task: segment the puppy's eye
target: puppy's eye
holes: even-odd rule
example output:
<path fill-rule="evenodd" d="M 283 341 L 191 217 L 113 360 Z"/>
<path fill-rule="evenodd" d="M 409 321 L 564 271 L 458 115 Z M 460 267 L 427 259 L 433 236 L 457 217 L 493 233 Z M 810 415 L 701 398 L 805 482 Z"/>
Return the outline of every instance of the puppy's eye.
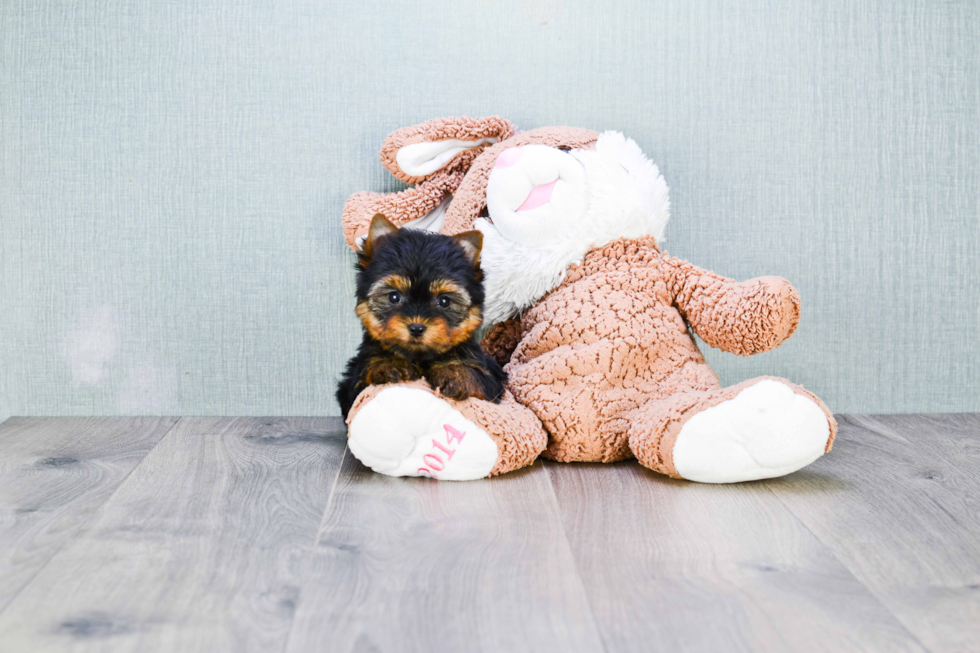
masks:
<path fill-rule="evenodd" d="M 437 301 L 439 307 L 444 308 L 448 308 L 452 302 L 450 298 L 446 296 L 440 296 Z"/>
<path fill-rule="evenodd" d="M 401 293 L 394 291 L 388 293 L 388 299 L 391 304 L 398 304 L 401 300 Z"/>

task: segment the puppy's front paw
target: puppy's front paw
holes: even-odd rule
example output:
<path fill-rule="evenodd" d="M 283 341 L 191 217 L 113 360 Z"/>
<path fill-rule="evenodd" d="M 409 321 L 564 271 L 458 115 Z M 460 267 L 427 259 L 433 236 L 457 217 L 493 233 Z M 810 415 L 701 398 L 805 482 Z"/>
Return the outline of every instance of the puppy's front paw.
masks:
<path fill-rule="evenodd" d="M 365 377 L 367 385 L 379 385 L 400 383 L 419 379 L 422 375 L 421 371 L 417 365 L 406 360 L 394 357 L 389 358 L 373 358 L 368 362 Z"/>
<path fill-rule="evenodd" d="M 460 401 L 473 397 L 484 399 L 483 392 L 475 371 L 464 365 L 453 363 L 432 366 L 426 377 L 431 387 L 447 398 Z"/>
<path fill-rule="evenodd" d="M 442 396 L 458 401 L 462 401 L 471 397 L 469 386 L 458 379 L 450 378 L 443 378 L 433 384 L 433 388 L 439 391 Z"/>

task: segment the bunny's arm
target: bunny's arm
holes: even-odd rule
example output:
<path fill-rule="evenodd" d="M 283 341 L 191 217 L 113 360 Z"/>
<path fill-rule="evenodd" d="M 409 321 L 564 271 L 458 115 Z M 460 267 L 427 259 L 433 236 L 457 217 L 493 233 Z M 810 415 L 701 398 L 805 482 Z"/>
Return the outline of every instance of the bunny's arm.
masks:
<path fill-rule="evenodd" d="M 769 351 L 784 342 L 796 329 L 800 313 L 800 301 L 798 293 L 788 281 L 779 277 L 760 277 L 742 282 L 733 281 L 679 259 L 664 257 L 670 276 L 670 288 L 676 305 L 684 318 L 697 334 L 710 346 L 744 356 Z"/>

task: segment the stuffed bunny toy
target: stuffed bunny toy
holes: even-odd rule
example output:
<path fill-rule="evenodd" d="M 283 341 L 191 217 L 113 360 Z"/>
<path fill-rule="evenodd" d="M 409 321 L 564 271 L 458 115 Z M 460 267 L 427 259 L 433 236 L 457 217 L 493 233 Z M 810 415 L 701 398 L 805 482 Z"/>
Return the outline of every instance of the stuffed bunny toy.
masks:
<path fill-rule="evenodd" d="M 781 378 L 761 377 L 725 388 L 703 358 L 690 331 L 713 347 L 745 356 L 774 349 L 796 330 L 801 305 L 796 290 L 784 279 L 768 276 L 737 283 L 667 254 L 660 247 L 669 215 L 668 185 L 634 142 L 621 134 L 568 127 L 549 127 L 520 132 L 504 118 L 457 118 L 433 120 L 393 132 L 382 145 L 381 163 L 399 179 L 414 186 L 397 193 L 357 193 L 348 199 L 343 212 L 344 238 L 357 250 L 374 215 L 380 212 L 396 225 L 455 234 L 476 228 L 483 233 L 482 265 L 486 287 L 484 348 L 500 362 L 510 377 L 501 403 L 472 399 L 458 402 L 443 398 L 421 381 L 368 387 L 359 395 L 348 417 L 350 451 L 364 464 L 383 474 L 465 480 L 501 474 L 530 464 L 540 455 L 555 461 L 613 462 L 635 457 L 643 466 L 668 476 L 713 484 L 776 477 L 797 471 L 831 449 L 837 426 L 829 410 L 817 396 Z"/>

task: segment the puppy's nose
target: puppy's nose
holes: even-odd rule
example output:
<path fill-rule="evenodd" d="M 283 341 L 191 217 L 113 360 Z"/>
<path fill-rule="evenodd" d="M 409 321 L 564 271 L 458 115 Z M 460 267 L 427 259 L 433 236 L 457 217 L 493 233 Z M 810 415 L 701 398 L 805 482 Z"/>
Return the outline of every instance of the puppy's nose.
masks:
<path fill-rule="evenodd" d="M 422 335 L 426 330 L 426 326 L 423 324 L 417 323 L 413 323 L 408 325 L 408 330 L 410 334 L 414 337 L 418 337 Z"/>

